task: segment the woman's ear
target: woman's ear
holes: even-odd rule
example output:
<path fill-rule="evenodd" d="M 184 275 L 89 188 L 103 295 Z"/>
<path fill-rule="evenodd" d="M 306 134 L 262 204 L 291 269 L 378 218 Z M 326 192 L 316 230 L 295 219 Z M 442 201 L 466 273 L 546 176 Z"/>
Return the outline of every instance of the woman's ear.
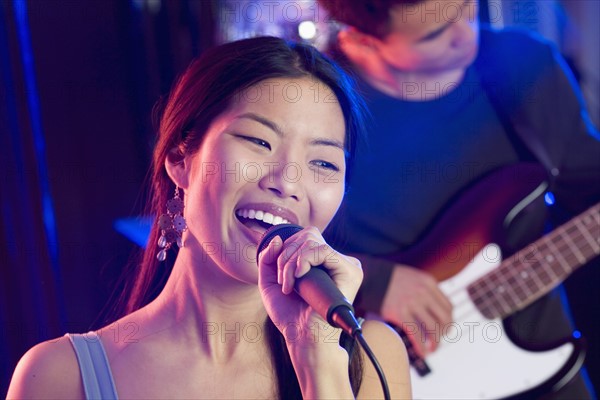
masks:
<path fill-rule="evenodd" d="M 170 150 L 165 160 L 165 168 L 169 176 L 174 183 L 182 189 L 186 189 L 188 186 L 189 178 L 188 180 L 189 168 L 188 167 L 189 161 L 178 147 L 175 147 Z"/>

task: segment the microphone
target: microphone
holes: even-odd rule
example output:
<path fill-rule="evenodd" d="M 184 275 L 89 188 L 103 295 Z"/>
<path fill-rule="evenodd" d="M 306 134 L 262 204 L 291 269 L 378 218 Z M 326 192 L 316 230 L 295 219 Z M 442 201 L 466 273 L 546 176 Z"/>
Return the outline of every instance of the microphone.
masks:
<path fill-rule="evenodd" d="M 296 280 L 294 288 L 303 300 L 331 325 L 342 329 L 349 335 L 353 337 L 362 330 L 354 315 L 354 309 L 350 303 L 335 285 L 323 266 L 317 266 L 311 268 L 309 272 Z M 265 232 L 257 248 L 257 263 L 260 254 L 276 236 L 280 236 L 284 242 L 290 237 L 304 228 L 294 224 L 280 224 L 271 227 Z"/>

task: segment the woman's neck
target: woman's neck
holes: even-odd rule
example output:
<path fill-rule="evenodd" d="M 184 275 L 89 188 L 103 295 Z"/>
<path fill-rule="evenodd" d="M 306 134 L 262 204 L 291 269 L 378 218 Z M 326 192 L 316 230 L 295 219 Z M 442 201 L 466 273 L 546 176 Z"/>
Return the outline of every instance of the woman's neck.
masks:
<path fill-rule="evenodd" d="M 241 345 L 249 344 L 255 345 L 258 338 L 264 337 L 264 325 L 267 315 L 257 286 L 237 281 L 223 272 L 216 265 L 210 265 L 210 258 L 206 257 L 202 261 L 193 257 L 189 249 L 181 248 L 170 276 L 164 288 L 157 298 L 149 306 L 149 310 L 156 319 L 162 322 L 163 326 L 176 328 L 173 334 L 178 335 L 179 339 L 201 344 L 211 357 L 223 358 L 232 357 Z"/>

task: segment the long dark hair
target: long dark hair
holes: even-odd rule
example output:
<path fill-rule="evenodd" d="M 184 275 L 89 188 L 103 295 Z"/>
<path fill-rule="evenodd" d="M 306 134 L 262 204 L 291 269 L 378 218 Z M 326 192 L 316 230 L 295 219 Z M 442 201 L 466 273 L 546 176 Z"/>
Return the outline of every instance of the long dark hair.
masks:
<path fill-rule="evenodd" d="M 355 94 L 353 81 L 334 63 L 310 46 L 272 37 L 259 37 L 228 43 L 208 50 L 193 62 L 175 84 L 167 100 L 160 120 L 157 142 L 154 149 L 150 176 L 151 184 L 147 214 L 157 216 L 164 212 L 164 207 L 174 190 L 174 185 L 168 176 L 164 166 L 167 155 L 172 149 L 178 149 L 182 155 L 192 154 L 198 150 L 208 127 L 215 118 L 226 110 L 236 96 L 246 89 L 266 79 L 311 77 L 327 85 L 335 94 L 343 112 L 346 127 L 345 148 L 347 156 L 346 180 L 349 181 L 357 142 L 363 133 L 365 107 L 361 99 Z M 171 249 L 166 260 L 160 263 L 156 258 L 160 231 L 155 223 L 149 236 L 148 245 L 139 264 L 134 271 L 135 277 L 123 293 L 121 316 L 130 313 L 151 302 L 162 290 L 171 272 L 176 256 L 176 250 Z M 277 377 L 279 395 L 283 398 L 301 398 L 298 382 L 289 358 L 283 337 L 268 318 L 266 329 Z M 353 386 L 357 392 L 360 382 L 362 367 L 356 351 L 350 364 Z"/>

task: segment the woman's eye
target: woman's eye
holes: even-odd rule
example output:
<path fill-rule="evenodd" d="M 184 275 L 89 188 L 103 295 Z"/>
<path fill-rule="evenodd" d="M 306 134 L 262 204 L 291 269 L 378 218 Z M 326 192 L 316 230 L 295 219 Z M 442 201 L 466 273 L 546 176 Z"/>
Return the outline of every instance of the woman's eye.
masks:
<path fill-rule="evenodd" d="M 333 171 L 339 171 L 339 168 L 335 164 L 322 160 L 315 160 L 311 162 L 314 165 L 319 168 L 327 169 Z"/>
<path fill-rule="evenodd" d="M 254 137 L 248 136 L 238 135 L 238 137 L 255 144 L 266 148 L 270 150 L 271 150 L 271 145 L 267 142 L 264 140 Z"/>

